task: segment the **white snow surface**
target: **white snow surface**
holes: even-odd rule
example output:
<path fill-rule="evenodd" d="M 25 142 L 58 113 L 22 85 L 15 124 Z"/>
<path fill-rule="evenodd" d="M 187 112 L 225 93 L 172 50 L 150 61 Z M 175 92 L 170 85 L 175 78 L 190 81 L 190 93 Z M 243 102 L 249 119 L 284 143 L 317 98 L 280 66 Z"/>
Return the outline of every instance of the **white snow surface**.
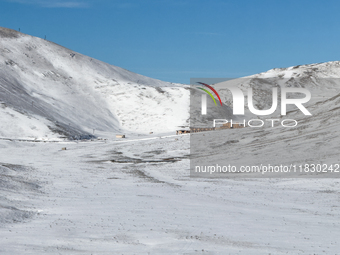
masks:
<path fill-rule="evenodd" d="M 0 254 L 6 254 L 275 254 L 337 254 L 340 246 L 338 237 L 340 233 L 339 218 L 339 196 L 340 192 L 339 179 L 219 179 L 189 178 L 189 135 L 175 136 L 129 138 L 124 142 L 115 140 L 109 141 L 41 143 L 0 141 L 0 145 L 6 156 L 0 155 L 0 174 L 2 182 L 0 204 Z M 268 156 L 279 160 L 277 153 L 268 141 L 267 148 Z M 60 149 L 67 146 L 67 150 Z"/>

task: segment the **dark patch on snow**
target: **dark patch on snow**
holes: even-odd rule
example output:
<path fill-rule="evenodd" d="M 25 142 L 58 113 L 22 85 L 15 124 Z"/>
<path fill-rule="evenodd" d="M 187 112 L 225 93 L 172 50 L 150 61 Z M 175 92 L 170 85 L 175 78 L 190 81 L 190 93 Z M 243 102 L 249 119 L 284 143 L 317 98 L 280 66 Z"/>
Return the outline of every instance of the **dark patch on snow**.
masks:
<path fill-rule="evenodd" d="M 171 157 L 171 158 L 153 159 L 145 159 L 135 158 L 123 157 L 119 159 L 114 159 L 110 160 L 110 162 L 115 163 L 132 163 L 136 164 L 151 163 L 173 163 L 179 161 L 181 161 L 181 158 L 177 158 Z"/>
<path fill-rule="evenodd" d="M 140 170 L 133 170 L 128 173 L 131 173 L 133 175 L 143 179 L 149 182 L 158 183 L 166 183 L 164 182 L 159 180 L 151 176 Z"/>
<path fill-rule="evenodd" d="M 19 37 L 21 33 L 18 32 L 18 31 L 2 27 L 0 27 L 0 37 L 5 38 L 17 38 Z"/>
<path fill-rule="evenodd" d="M 26 196 L 30 195 L 41 194 L 41 186 L 39 181 L 30 179 L 26 177 L 28 171 L 32 171 L 33 168 L 20 165 L 12 164 L 0 163 L 0 226 L 7 223 L 11 223 L 22 222 L 34 216 L 37 213 L 33 210 L 27 210 L 22 208 L 30 207 L 29 199 L 28 201 Z M 11 197 L 14 192 L 16 195 L 16 200 L 11 200 Z"/>

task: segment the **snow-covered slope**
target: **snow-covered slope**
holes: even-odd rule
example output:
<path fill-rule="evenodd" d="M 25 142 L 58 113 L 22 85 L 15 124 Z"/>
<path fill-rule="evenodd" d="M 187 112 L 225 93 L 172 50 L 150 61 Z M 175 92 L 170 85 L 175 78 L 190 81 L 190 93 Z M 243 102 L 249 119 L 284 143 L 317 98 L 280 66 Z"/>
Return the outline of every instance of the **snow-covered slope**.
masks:
<path fill-rule="evenodd" d="M 0 27 L 0 116 L 2 120 L 0 124 L 0 137 L 13 138 L 24 138 L 47 139 L 61 137 L 88 137 L 94 133 L 101 135 L 110 134 L 124 130 L 126 132 L 163 132 L 175 130 L 179 126 L 185 125 L 188 118 L 189 99 L 189 91 L 182 85 L 165 82 L 149 78 L 102 62 L 72 51 L 49 41 L 23 34 L 16 31 Z"/>
<path fill-rule="evenodd" d="M 274 87 L 281 88 L 279 87 L 307 88 L 311 93 L 311 99 L 305 106 L 311 106 L 318 102 L 328 99 L 340 93 L 340 61 L 333 61 L 333 62 L 296 66 L 285 68 L 275 68 L 265 72 L 216 84 L 216 86 L 226 105 L 232 106 L 232 96 L 228 89 L 225 89 L 226 86 L 232 84 L 240 88 L 247 97 L 248 88 L 253 88 L 253 96 L 254 106 L 258 109 L 269 109 L 272 105 L 272 88 Z M 296 109 L 295 106 L 288 105 L 287 109 L 290 110 Z M 280 115 L 279 108 L 273 115 Z M 296 97 L 300 95 L 289 95 L 289 97 Z M 246 115 L 249 115 L 249 112 L 246 107 Z M 278 90 L 278 94 L 280 95 L 280 90 Z M 247 100 L 245 100 L 246 105 L 247 105 Z"/>
<path fill-rule="evenodd" d="M 111 137 L 116 133 L 124 132 L 139 133 L 162 133 L 176 130 L 179 126 L 189 126 L 189 117 L 190 91 L 189 86 L 165 82 L 149 78 L 102 62 L 80 54 L 51 42 L 4 28 L 0 28 L 0 116 L 2 120 L 0 124 L 0 138 L 43 139 L 56 139 L 66 137 L 87 138 L 93 135 Z M 226 82 L 238 84 L 246 96 L 248 87 L 253 87 L 254 95 L 254 106 L 259 109 L 269 109 L 272 103 L 272 96 L 270 88 L 283 86 L 308 88 L 312 94 L 312 100 L 307 104 L 310 106 L 339 94 L 340 82 L 340 61 L 275 69 L 262 73 Z M 216 84 L 217 89 L 227 107 L 221 108 L 228 117 L 232 103 L 232 98 L 228 89 L 223 89 L 223 84 Z M 250 113 L 246 111 L 247 117 Z"/>

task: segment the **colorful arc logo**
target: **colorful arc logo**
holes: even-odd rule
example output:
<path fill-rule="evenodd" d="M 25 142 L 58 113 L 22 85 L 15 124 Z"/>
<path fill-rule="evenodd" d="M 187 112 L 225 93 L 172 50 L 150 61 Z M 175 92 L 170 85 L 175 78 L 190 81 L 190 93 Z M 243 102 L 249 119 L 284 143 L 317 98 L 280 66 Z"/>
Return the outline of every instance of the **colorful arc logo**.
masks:
<path fill-rule="evenodd" d="M 202 94 L 202 115 L 206 115 L 207 111 L 207 99 L 205 94 Z M 211 86 L 207 84 L 201 82 L 197 82 L 200 84 L 205 86 L 210 89 L 210 90 L 214 92 L 214 93 L 218 98 L 221 105 L 222 107 L 222 102 L 219 95 L 215 89 Z M 206 92 L 213 100 L 216 106 L 217 106 L 216 100 L 215 99 L 211 92 L 210 93 L 207 89 L 201 88 L 200 87 L 198 88 Z"/>

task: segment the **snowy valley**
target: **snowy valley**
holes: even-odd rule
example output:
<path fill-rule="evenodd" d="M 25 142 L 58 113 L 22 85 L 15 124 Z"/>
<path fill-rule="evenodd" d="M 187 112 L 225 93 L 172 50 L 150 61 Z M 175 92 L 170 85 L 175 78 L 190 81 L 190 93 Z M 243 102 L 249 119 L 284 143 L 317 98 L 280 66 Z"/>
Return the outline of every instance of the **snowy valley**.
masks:
<path fill-rule="evenodd" d="M 309 88 L 313 97 L 307 106 L 314 116 L 305 116 L 292 108 L 286 117 L 299 120 L 299 126 L 288 130 L 281 127 L 254 129 L 246 128 L 215 131 L 216 139 L 205 141 L 206 147 L 190 155 L 190 137 L 198 135 L 204 140 L 208 133 L 175 135 L 175 129 L 189 125 L 190 86 L 159 81 L 99 61 L 70 50 L 51 42 L 0 27 L 0 254 L 211 254 L 339 254 L 340 216 L 340 180 L 331 175 L 297 176 L 270 176 L 273 178 L 252 178 L 247 174 L 229 178 L 190 178 L 190 158 L 226 157 L 231 161 L 241 164 L 257 165 L 262 160 L 276 164 L 301 164 L 314 162 L 331 164 L 340 163 L 339 125 L 340 121 L 340 61 L 276 69 L 231 81 L 238 84 L 243 91 L 252 86 L 256 95 L 255 100 L 257 107 L 265 109 L 271 106 L 271 94 L 262 93 L 265 87 L 290 86 Z M 230 94 L 222 89 L 221 93 L 226 113 L 232 106 Z M 215 155 L 206 155 L 206 148 L 217 148 Z M 126 139 L 116 139 L 115 134 L 126 134 Z"/>

